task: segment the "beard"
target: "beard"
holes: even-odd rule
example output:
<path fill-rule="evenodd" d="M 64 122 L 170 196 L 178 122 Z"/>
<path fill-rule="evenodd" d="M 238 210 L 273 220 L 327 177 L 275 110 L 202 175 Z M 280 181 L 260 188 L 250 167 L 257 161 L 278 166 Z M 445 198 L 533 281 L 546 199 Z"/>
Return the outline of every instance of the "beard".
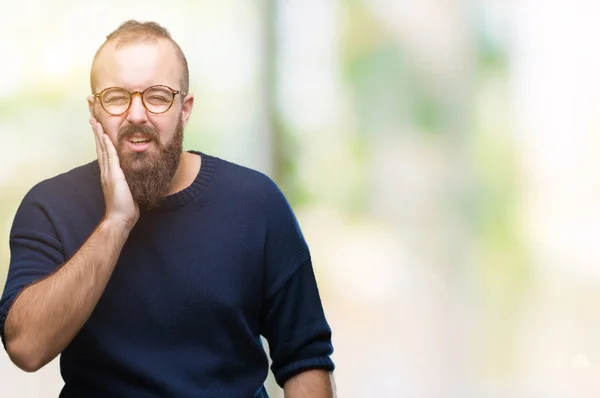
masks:
<path fill-rule="evenodd" d="M 158 133 L 154 128 L 132 125 L 123 126 L 118 132 L 116 148 L 120 164 L 134 200 L 142 208 L 149 210 L 158 206 L 163 199 L 168 195 L 172 180 L 179 165 L 183 148 L 183 121 L 180 115 L 173 138 L 165 144 L 161 143 Z M 155 151 L 135 152 L 126 149 L 126 141 L 135 133 L 146 135 L 156 147 Z"/>

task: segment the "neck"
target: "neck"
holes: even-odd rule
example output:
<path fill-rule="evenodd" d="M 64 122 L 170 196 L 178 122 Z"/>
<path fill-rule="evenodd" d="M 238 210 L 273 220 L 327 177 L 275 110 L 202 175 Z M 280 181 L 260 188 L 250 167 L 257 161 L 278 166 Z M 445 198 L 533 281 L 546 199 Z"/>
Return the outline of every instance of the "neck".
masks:
<path fill-rule="evenodd" d="M 201 167 L 201 156 L 183 150 L 181 155 L 179 164 L 174 176 L 173 177 L 171 185 L 169 189 L 168 195 L 171 195 L 181 191 L 190 186 L 195 179 Z"/>

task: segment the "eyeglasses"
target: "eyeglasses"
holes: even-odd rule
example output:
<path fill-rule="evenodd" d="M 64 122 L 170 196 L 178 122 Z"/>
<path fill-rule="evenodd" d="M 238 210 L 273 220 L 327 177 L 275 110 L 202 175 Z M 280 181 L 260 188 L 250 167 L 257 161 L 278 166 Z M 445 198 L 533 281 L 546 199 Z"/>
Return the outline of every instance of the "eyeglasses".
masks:
<path fill-rule="evenodd" d="M 120 116 L 129 110 L 134 95 L 139 94 L 145 109 L 154 114 L 161 114 L 167 112 L 171 107 L 177 94 L 185 96 L 186 92 L 171 89 L 170 87 L 162 85 L 154 85 L 142 91 L 137 91 L 131 92 L 123 88 L 117 87 L 110 87 L 92 95 L 94 98 L 98 98 L 103 109 L 109 114 L 115 116 Z"/>

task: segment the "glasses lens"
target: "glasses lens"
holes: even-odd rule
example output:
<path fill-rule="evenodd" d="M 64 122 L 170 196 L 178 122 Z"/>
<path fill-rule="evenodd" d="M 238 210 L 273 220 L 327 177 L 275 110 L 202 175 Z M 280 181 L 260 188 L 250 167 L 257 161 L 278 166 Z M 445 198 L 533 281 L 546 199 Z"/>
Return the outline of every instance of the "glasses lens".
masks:
<path fill-rule="evenodd" d="M 174 97 L 172 91 L 164 87 L 158 86 L 154 86 L 147 89 L 144 93 L 143 99 L 145 104 L 149 111 L 156 113 L 161 113 L 167 111 L 170 107 L 173 101 Z"/>
<path fill-rule="evenodd" d="M 101 99 L 102 103 L 105 109 L 108 113 L 115 114 L 120 114 L 126 111 L 129 106 L 130 101 L 131 97 L 128 91 L 120 88 L 111 88 L 103 92 Z"/>

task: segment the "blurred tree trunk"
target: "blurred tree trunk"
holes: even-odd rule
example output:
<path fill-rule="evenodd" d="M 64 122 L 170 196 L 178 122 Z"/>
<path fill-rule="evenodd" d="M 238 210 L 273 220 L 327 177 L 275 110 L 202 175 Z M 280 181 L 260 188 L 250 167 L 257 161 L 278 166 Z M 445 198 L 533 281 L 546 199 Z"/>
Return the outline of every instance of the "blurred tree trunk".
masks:
<path fill-rule="evenodd" d="M 278 0 L 263 0 L 260 2 L 262 21 L 262 74 L 261 79 L 262 87 L 264 131 L 261 133 L 266 135 L 266 141 L 269 148 L 265 151 L 270 159 L 265 160 L 269 167 L 269 174 L 279 186 L 284 183 L 285 177 L 283 171 L 283 138 L 279 124 L 276 100 L 277 81 L 277 37 L 276 33 Z M 282 391 L 275 381 L 272 373 L 270 369 L 265 385 L 271 398 L 278 398 L 283 397 Z M 268 356 L 269 351 L 267 342 L 262 340 Z M 269 368 L 272 363 L 269 356 Z"/>
<path fill-rule="evenodd" d="M 277 78 L 277 49 L 278 45 L 277 36 L 277 24 L 278 0 L 262 0 L 263 20 L 263 72 L 262 79 L 265 116 L 265 127 L 269 145 L 269 158 L 268 162 L 271 167 L 271 175 L 278 184 L 283 184 L 285 180 L 284 169 L 283 165 L 285 161 L 283 148 L 284 144 L 283 130 L 281 127 L 280 118 L 277 109 L 277 95 L 276 97 L 278 79 Z"/>

